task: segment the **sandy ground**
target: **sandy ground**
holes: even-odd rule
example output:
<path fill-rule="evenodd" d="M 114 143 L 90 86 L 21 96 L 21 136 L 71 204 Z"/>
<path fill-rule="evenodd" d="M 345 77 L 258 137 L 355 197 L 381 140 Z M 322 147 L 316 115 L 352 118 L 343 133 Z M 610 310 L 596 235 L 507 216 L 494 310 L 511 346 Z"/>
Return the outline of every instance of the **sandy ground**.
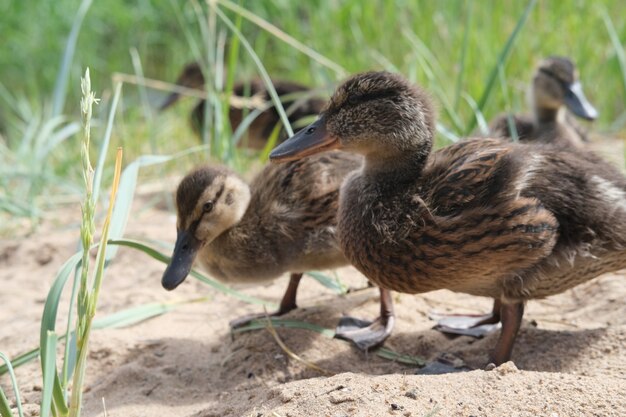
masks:
<path fill-rule="evenodd" d="M 446 336 L 432 329 L 434 322 L 427 317 L 430 312 L 482 312 L 490 309 L 490 300 L 442 291 L 416 296 L 395 294 L 397 325 L 386 346 L 394 351 L 432 361 L 445 354 L 479 370 L 443 375 L 415 375 L 418 368 L 360 352 L 347 343 L 306 330 L 278 329 L 278 335 L 295 354 L 325 370 L 327 376 L 286 355 L 268 330 L 231 335 L 227 321 L 247 313 L 259 312 L 259 308 L 215 291 L 191 278 L 171 294 L 162 289 L 159 281 L 165 266 L 138 252 L 123 248 L 106 276 L 98 311 L 99 317 L 142 303 L 209 297 L 209 301 L 185 305 L 172 312 L 130 327 L 95 331 L 91 340 L 83 416 L 123 416 L 207 417 L 212 416 L 335 416 L 625 416 L 626 408 L 626 271 L 603 277 L 549 299 L 529 302 L 512 361 L 492 371 L 481 371 L 498 332 L 481 339 Z M 12 356 L 36 346 L 44 300 L 55 273 L 76 248 L 77 226 L 44 225 L 37 233 L 23 238 L 0 241 L 0 349 Z M 333 328 L 344 312 L 371 319 L 376 316 L 378 305 L 377 291 L 371 288 L 339 297 L 311 279 L 304 279 L 298 298 L 300 308 L 286 317 Z M 126 236 L 174 242 L 175 229 L 174 215 L 136 203 Z M 37 415 L 42 380 L 37 362 L 16 370 L 28 415 Z M 288 280 L 284 277 L 276 281 L 242 289 L 247 293 L 278 302 Z M 350 267 L 337 271 L 343 282 L 358 289 L 364 287 L 365 279 Z M 2 376 L 0 383 L 12 399 L 8 377 Z M 78 213 L 63 213 L 64 218 L 79 218 Z M 58 317 L 65 317 L 68 308 L 63 306 Z"/>

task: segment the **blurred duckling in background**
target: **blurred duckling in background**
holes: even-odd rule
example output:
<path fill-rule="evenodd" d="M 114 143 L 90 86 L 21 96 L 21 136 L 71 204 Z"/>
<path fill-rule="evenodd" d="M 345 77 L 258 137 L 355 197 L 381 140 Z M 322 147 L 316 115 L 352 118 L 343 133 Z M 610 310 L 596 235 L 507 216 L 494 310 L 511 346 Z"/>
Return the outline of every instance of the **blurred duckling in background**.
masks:
<path fill-rule="evenodd" d="M 533 116 L 517 115 L 500 115 L 490 125 L 490 137 L 499 137 L 510 138 L 514 137 L 511 127 L 514 127 L 517 136 L 521 142 L 552 144 L 559 146 L 583 146 L 588 140 L 586 132 L 572 117 L 568 110 L 574 115 L 588 121 L 594 121 L 598 116 L 598 112 L 584 95 L 577 71 L 573 62 L 565 57 L 552 56 L 542 61 L 535 72 L 532 84 Z"/>
<path fill-rule="evenodd" d="M 286 272 L 291 272 L 290 282 L 275 316 L 284 314 L 296 308 L 296 293 L 303 272 L 310 270 L 329 269 L 349 264 L 339 248 L 336 236 L 336 218 L 340 185 L 348 173 L 361 167 L 362 157 L 344 152 L 328 152 L 303 160 L 281 165 L 268 165 L 249 185 L 231 170 L 221 166 L 202 166 L 189 173 L 178 186 L 176 198 L 177 214 L 177 238 L 171 261 L 162 278 L 162 286 L 170 291 L 182 283 L 188 274 L 195 259 L 215 278 L 227 282 L 262 282 L 276 278 Z M 391 304 L 389 293 L 381 291 L 382 310 L 391 317 L 379 330 L 377 337 L 384 339 L 390 333 L 393 326 L 392 312 L 384 310 Z M 238 327 L 264 314 L 257 314 L 232 321 L 231 326 Z"/>
<path fill-rule="evenodd" d="M 289 121 L 292 125 L 304 117 L 319 114 L 326 101 L 316 97 L 302 98 L 297 98 L 296 95 L 305 95 L 311 91 L 307 86 L 284 80 L 273 80 L 273 84 L 279 97 L 283 97 L 281 102 L 288 116 Z M 247 141 L 242 139 L 241 144 L 253 149 L 263 149 L 276 125 L 281 123 L 280 116 L 275 107 L 271 106 L 256 117 L 249 127 L 247 133 Z M 204 91 L 205 81 L 202 69 L 198 63 L 194 62 L 186 65 L 175 83 L 186 88 L 196 89 Z M 255 79 L 250 81 L 248 86 L 242 82 L 234 84 L 233 95 L 240 98 L 258 96 L 266 103 L 271 103 L 271 98 L 262 80 Z M 204 125 L 205 111 L 205 100 L 201 99 L 192 111 L 191 117 L 192 127 L 199 137 Z M 244 119 L 244 109 L 230 106 L 229 113 L 230 124 L 233 132 L 237 129 Z M 173 91 L 160 106 L 160 110 L 165 110 L 179 100 L 180 94 Z M 287 138 L 283 131 L 279 136 L 279 142 Z"/>
<path fill-rule="evenodd" d="M 421 293 L 441 289 L 494 298 L 500 302 L 497 320 L 502 322 L 501 333 L 490 359 L 495 365 L 508 361 L 520 326 L 526 301 L 557 294 L 605 273 L 626 268 L 626 179 L 619 171 L 590 152 L 551 146 L 529 146 L 496 139 L 478 139 L 461 141 L 432 153 L 435 116 L 430 96 L 398 75 L 385 72 L 370 72 L 353 76 L 337 88 L 319 119 L 274 149 L 269 158 L 276 162 L 294 161 L 327 149 L 340 149 L 364 155 L 363 168 L 349 175 L 341 188 L 337 228 L 340 246 L 349 261 L 371 281 L 382 288 L 407 293 Z"/>

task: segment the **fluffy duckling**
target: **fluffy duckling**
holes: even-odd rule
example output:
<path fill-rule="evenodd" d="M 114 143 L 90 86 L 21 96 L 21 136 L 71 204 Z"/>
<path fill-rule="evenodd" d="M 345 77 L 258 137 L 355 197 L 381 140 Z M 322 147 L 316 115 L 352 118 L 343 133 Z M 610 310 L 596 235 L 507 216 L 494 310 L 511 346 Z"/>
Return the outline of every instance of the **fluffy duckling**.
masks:
<path fill-rule="evenodd" d="M 274 80 L 273 84 L 279 97 L 285 97 L 281 102 L 287 113 L 289 122 L 293 124 L 304 117 L 318 114 L 323 107 L 324 100 L 314 97 L 299 99 L 292 97 L 297 93 L 306 93 L 311 90 L 304 85 L 284 80 Z M 273 106 L 260 114 L 249 126 L 247 138 L 241 142 L 248 147 L 255 149 L 263 149 L 276 125 L 281 123 L 280 116 Z M 189 88 L 203 90 L 206 81 L 199 63 L 194 62 L 185 66 L 175 84 Z M 239 97 L 260 95 L 265 102 L 271 102 L 271 98 L 262 80 L 252 80 L 248 87 L 243 83 L 236 83 L 233 89 L 233 95 Z M 191 120 L 194 131 L 199 135 L 204 124 L 205 110 L 205 100 L 199 100 L 197 104 L 192 111 Z M 237 129 L 243 120 L 244 114 L 243 109 L 232 107 L 228 110 L 230 123 L 233 132 Z M 172 92 L 160 106 L 160 110 L 164 110 L 177 102 L 180 97 L 180 93 Z M 283 132 L 279 137 L 280 141 L 285 140 L 286 136 Z"/>
<path fill-rule="evenodd" d="M 286 272 L 291 272 L 291 278 L 276 315 L 281 315 L 296 308 L 296 293 L 303 271 L 335 268 L 349 263 L 339 249 L 335 233 L 339 188 L 348 173 L 360 167 L 363 158 L 354 154 L 339 152 L 328 152 L 311 158 L 282 165 L 268 165 L 249 185 L 231 170 L 220 166 L 202 166 L 189 173 L 178 186 L 176 198 L 177 214 L 177 238 L 172 258 L 162 278 L 162 286 L 171 291 L 184 281 L 196 259 L 214 277 L 225 282 L 259 282 L 276 278 Z M 388 293 L 381 291 L 384 314 L 393 316 L 384 303 L 391 303 Z M 254 315 L 230 322 L 233 327 L 242 325 L 261 315 Z M 383 334 L 389 335 L 393 326 L 393 318 L 378 329 Z"/>
<path fill-rule="evenodd" d="M 575 121 L 565 108 L 569 109 L 573 114 L 585 120 L 592 121 L 597 118 L 598 112 L 587 99 L 583 92 L 574 63 L 569 59 L 565 57 L 552 56 L 542 61 L 535 72 L 532 85 L 532 95 L 534 106 L 534 116 L 512 115 L 500 115 L 491 123 L 490 130 L 493 137 L 513 138 L 509 117 L 520 141 L 553 144 L 560 146 L 581 146 L 588 141 L 586 133 Z"/>
<path fill-rule="evenodd" d="M 382 288 L 407 293 L 419 293 L 444 289 L 497 299 L 501 302 L 501 334 L 490 359 L 497 365 L 509 360 L 520 325 L 526 301 L 559 293 L 607 272 L 626 268 L 626 179 L 620 172 L 591 153 L 569 148 L 535 147 L 493 139 L 477 139 L 460 142 L 431 153 L 436 117 L 427 94 L 398 75 L 385 72 L 371 72 L 353 76 L 338 88 L 317 121 L 274 149 L 270 156 L 272 162 L 293 161 L 320 151 L 337 148 L 364 155 L 364 166 L 347 177 L 341 188 L 337 230 L 341 248 L 350 262 L 369 279 Z"/>

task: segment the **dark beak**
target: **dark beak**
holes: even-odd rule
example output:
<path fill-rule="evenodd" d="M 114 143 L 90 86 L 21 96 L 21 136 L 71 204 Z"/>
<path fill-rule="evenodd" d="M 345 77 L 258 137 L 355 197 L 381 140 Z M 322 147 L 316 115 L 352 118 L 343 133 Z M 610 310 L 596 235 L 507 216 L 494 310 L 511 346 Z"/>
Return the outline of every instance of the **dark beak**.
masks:
<path fill-rule="evenodd" d="M 296 134 L 279 145 L 271 152 L 269 157 L 271 162 L 283 162 L 300 159 L 304 157 L 325 151 L 338 148 L 339 144 L 338 138 L 328 134 L 326 126 L 326 120 L 323 115 L 318 120 L 296 133 Z"/>
<path fill-rule="evenodd" d="M 598 117 L 598 112 L 589 101 L 588 101 L 583 92 L 580 82 L 577 81 L 566 87 L 566 92 L 564 101 L 567 107 L 571 110 L 573 114 L 586 120 L 593 121 Z"/>
<path fill-rule="evenodd" d="M 173 254 L 169 264 L 164 273 L 162 279 L 162 286 L 168 290 L 173 290 L 185 280 L 191 269 L 197 253 L 201 246 L 201 242 L 195 238 L 192 234 L 184 230 L 178 232 Z"/>
<path fill-rule="evenodd" d="M 159 111 L 162 111 L 169 107 L 176 102 L 180 98 L 180 94 L 175 92 L 172 92 L 172 93 L 168 95 L 161 105 L 159 107 Z"/>

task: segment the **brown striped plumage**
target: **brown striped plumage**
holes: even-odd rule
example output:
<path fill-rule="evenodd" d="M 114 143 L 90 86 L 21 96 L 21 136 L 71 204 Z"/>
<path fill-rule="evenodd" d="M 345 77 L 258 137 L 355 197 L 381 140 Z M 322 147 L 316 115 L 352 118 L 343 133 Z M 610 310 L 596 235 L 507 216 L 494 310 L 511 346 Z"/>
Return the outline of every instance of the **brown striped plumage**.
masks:
<path fill-rule="evenodd" d="M 588 140 L 587 133 L 566 109 L 572 103 L 567 98 L 572 95 L 570 85 L 578 84 L 578 74 L 572 61 L 567 58 L 553 56 L 542 61 L 534 74 L 532 86 L 532 94 L 534 105 L 534 115 L 499 115 L 490 123 L 490 135 L 494 137 L 513 138 L 511 121 L 520 141 L 555 145 L 560 146 L 573 146 L 582 147 Z M 573 109 L 579 112 L 578 116 L 591 120 L 598 116 L 594 108 L 591 113 L 581 114 L 579 108 Z M 581 89 L 576 93 L 582 95 L 581 99 L 586 101 Z"/>
<path fill-rule="evenodd" d="M 476 139 L 463 141 L 431 153 L 435 122 L 430 100 L 424 92 L 397 75 L 382 72 L 356 75 L 340 86 L 318 121 L 277 148 L 270 156 L 276 160 L 294 160 L 302 152 L 311 153 L 318 143 L 363 154 L 365 161 L 362 169 L 349 175 L 341 188 L 338 218 L 338 233 L 341 246 L 349 261 L 376 285 L 396 291 L 414 293 L 445 289 L 494 298 L 503 302 L 503 332 L 493 359 L 497 363 L 508 360 L 525 301 L 558 293 L 606 272 L 626 268 L 626 178 L 616 169 L 592 154 L 572 149 L 511 143 L 498 139 Z M 326 139 L 315 137 L 315 132 L 323 132 Z"/>

